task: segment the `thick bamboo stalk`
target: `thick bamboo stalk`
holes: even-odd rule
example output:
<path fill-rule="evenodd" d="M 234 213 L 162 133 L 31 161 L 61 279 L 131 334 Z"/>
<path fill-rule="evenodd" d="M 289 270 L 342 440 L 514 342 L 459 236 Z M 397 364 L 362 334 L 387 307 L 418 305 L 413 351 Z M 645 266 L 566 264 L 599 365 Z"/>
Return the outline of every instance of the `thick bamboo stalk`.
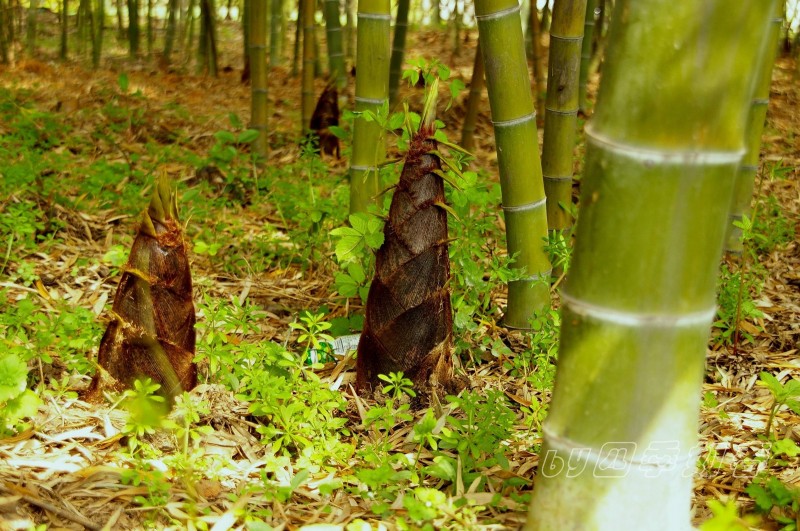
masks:
<path fill-rule="evenodd" d="M 547 205 L 548 228 L 552 232 L 567 233 L 572 226 L 572 217 L 568 209 L 571 204 L 573 168 L 573 155 L 575 143 L 578 107 L 578 81 L 581 60 L 580 56 L 586 7 L 586 0 L 556 0 L 553 9 L 550 36 L 549 65 L 542 161 L 542 168 Z"/>
<path fill-rule="evenodd" d="M 129 56 L 134 58 L 139 55 L 140 35 L 139 12 L 139 0 L 127 0 L 128 24 Z"/>
<path fill-rule="evenodd" d="M 531 317 L 549 307 L 550 264 L 543 247 L 543 240 L 547 237 L 546 202 L 543 187 L 536 126 L 536 115 L 532 101 L 518 3 L 514 0 L 476 0 L 475 6 L 497 149 L 499 170 L 506 227 L 508 254 L 515 256 L 515 267 L 524 269 L 525 278 L 508 284 L 508 305 L 503 323 L 511 328 L 528 328 Z"/>
<path fill-rule="evenodd" d="M 310 129 L 311 116 L 314 110 L 315 105 L 314 86 L 314 63 L 315 59 L 314 46 L 314 0 L 301 0 L 302 4 L 302 8 L 300 11 L 302 15 L 302 21 L 303 33 L 303 59 L 302 82 L 302 100 L 301 133 L 304 135 L 308 133 Z"/>
<path fill-rule="evenodd" d="M 473 71 L 470 83 L 470 89 L 466 105 L 464 121 L 462 128 L 462 134 L 461 143 L 462 147 L 468 151 L 474 150 L 475 144 L 474 135 L 481 98 L 485 84 L 484 76 L 485 72 L 482 54 L 479 41 L 476 47 Z"/>
<path fill-rule="evenodd" d="M 597 0 L 588 0 L 586 10 L 584 26 L 584 37 L 582 41 L 580 73 L 579 76 L 579 110 L 585 114 L 588 113 L 589 104 L 587 96 L 587 90 L 593 46 L 595 23 L 595 11 L 597 7 Z"/>
<path fill-rule="evenodd" d="M 746 153 L 737 174 L 735 189 L 728 222 L 728 230 L 726 238 L 726 252 L 733 254 L 741 254 L 744 249 L 742 238 L 742 230 L 734 225 L 746 215 L 750 215 L 752 211 L 751 206 L 756 177 L 758 172 L 761 140 L 766 118 L 773 67 L 777 53 L 781 28 L 783 24 L 782 9 L 774 17 L 770 28 L 768 50 L 758 68 L 758 79 L 755 92 L 751 102 L 747 132 Z"/>
<path fill-rule="evenodd" d="M 396 102 L 400 81 L 402 77 L 402 71 L 408 22 L 408 15 L 410 0 L 398 0 L 397 11 L 392 46 L 390 69 L 389 92 L 389 97 L 390 105 L 393 107 Z"/>
<path fill-rule="evenodd" d="M 105 0 L 98 0 L 96 10 L 97 15 L 96 20 L 96 26 L 94 34 L 96 42 L 93 46 L 92 55 L 93 68 L 99 68 L 102 56 L 105 20 Z"/>
<path fill-rule="evenodd" d="M 608 53 L 593 123 L 587 130 L 587 153 L 573 265 L 562 293 L 562 328 L 557 377 L 550 413 L 544 427 L 544 438 L 527 530 L 689 530 L 693 472 L 696 466 L 697 425 L 706 347 L 715 310 L 715 284 L 736 169 L 743 155 L 748 104 L 752 96 L 754 72 L 772 11 L 770 2 L 619 0 L 609 35 Z"/>
<path fill-rule="evenodd" d="M 358 0 L 358 12 L 357 65 L 355 95 L 355 112 L 371 111 L 376 112 L 387 102 L 388 92 L 390 47 L 389 40 L 391 15 L 389 0 Z M 381 126 L 374 121 L 369 122 L 362 118 L 357 118 L 354 123 L 353 142 L 350 171 L 350 213 L 365 212 L 370 204 L 376 204 L 380 188 L 378 172 L 378 166 L 385 157 L 386 149 Z"/>
<path fill-rule="evenodd" d="M 249 55 L 251 79 L 251 128 L 258 131 L 259 135 L 252 144 L 255 153 L 263 159 L 268 155 L 268 91 L 266 57 L 267 21 L 267 0 L 248 0 L 250 9 L 249 15 L 250 35 L 250 48 Z"/>
<path fill-rule="evenodd" d="M 335 80 L 336 86 L 339 91 L 343 92 L 347 84 L 342 37 L 342 30 L 340 18 L 339 0 L 325 0 L 324 6 L 329 64 L 329 70 L 331 79 Z"/>

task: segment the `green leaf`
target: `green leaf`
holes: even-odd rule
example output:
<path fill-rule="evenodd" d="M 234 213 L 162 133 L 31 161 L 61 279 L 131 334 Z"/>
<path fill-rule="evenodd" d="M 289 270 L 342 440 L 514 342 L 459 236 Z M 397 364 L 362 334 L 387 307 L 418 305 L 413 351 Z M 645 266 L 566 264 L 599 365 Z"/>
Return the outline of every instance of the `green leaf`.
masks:
<path fill-rule="evenodd" d="M 9 354 L 0 359 L 0 404 L 16 397 L 25 391 L 27 382 L 27 364 L 23 361 L 15 354 Z"/>
<path fill-rule="evenodd" d="M 763 512 L 769 512 L 773 505 L 773 499 L 768 490 L 761 485 L 754 482 L 746 487 L 745 491 L 754 501 L 759 510 Z"/>
<path fill-rule="evenodd" d="M 256 140 L 259 135 L 259 131 L 254 129 L 248 129 L 238 134 L 238 144 L 247 144 L 252 142 Z"/>
<path fill-rule="evenodd" d="M 775 455 L 780 455 L 784 454 L 790 457 L 795 457 L 800 455 L 800 449 L 795 442 L 790 439 L 782 439 L 772 443 L 772 453 Z"/>
<path fill-rule="evenodd" d="M 6 402 L 3 414 L 7 421 L 15 422 L 18 420 L 35 416 L 37 414 L 41 399 L 32 391 L 27 389 L 15 398 Z"/>
<path fill-rule="evenodd" d="M 347 298 L 357 296 L 360 283 L 356 282 L 351 276 L 343 273 L 337 273 L 335 276 L 335 283 L 338 293 L 342 296 Z"/>
<path fill-rule="evenodd" d="M 701 531 L 747 531 L 746 523 L 741 520 L 738 515 L 738 508 L 734 502 L 729 502 L 723 505 L 719 500 L 708 500 L 708 506 L 714 516 L 702 524 L 700 528 Z"/>
<path fill-rule="evenodd" d="M 243 124 L 241 120 L 236 113 L 232 112 L 228 114 L 229 123 L 230 122 L 232 127 L 236 129 L 240 129 L 243 128 Z"/>
<path fill-rule="evenodd" d="M 402 113 L 393 113 L 390 117 L 388 123 L 388 127 L 390 130 L 394 130 L 398 129 L 402 127 L 406 116 Z"/>
<path fill-rule="evenodd" d="M 362 265 L 358 263 L 352 263 L 348 265 L 347 270 L 350 276 L 355 282 L 359 284 L 363 283 L 366 279 L 366 275 Z"/>
<path fill-rule="evenodd" d="M 779 381 L 771 374 L 767 372 L 763 371 L 760 374 L 760 378 L 762 385 L 764 385 L 771 391 L 773 395 L 777 398 L 782 394 L 783 388 Z"/>
<path fill-rule="evenodd" d="M 118 86 L 122 92 L 127 92 L 129 88 L 129 78 L 126 72 L 121 72 L 118 77 Z"/>
<path fill-rule="evenodd" d="M 228 131 L 219 131 L 214 133 L 214 137 L 219 143 L 223 143 L 228 144 L 236 142 L 236 138 L 234 134 Z"/>
<path fill-rule="evenodd" d="M 330 132 L 335 136 L 338 138 L 343 140 L 347 138 L 347 133 L 342 127 L 338 126 L 333 126 L 333 125 L 328 127 L 329 132 Z"/>

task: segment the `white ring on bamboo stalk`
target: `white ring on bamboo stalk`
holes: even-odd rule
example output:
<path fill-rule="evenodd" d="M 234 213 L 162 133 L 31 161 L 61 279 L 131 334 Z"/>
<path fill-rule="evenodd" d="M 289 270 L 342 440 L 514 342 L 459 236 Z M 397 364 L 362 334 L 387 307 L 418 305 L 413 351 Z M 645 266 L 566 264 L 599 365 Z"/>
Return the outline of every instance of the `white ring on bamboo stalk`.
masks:
<path fill-rule="evenodd" d="M 534 202 L 521 205 L 509 206 L 502 205 L 502 209 L 506 212 L 520 212 L 538 209 L 546 205 L 546 198 L 542 198 L 542 199 Z"/>
<path fill-rule="evenodd" d="M 704 311 L 680 314 L 660 314 L 627 312 L 593 304 L 571 296 L 562 289 L 561 297 L 562 307 L 567 306 L 573 312 L 593 319 L 623 326 L 632 327 L 648 326 L 653 327 L 686 327 L 702 325 L 710 325 L 716 313 L 716 305 Z"/>
<path fill-rule="evenodd" d="M 383 98 L 371 98 L 359 96 L 355 96 L 355 102 L 374 104 L 375 105 L 382 105 L 386 100 Z"/>
<path fill-rule="evenodd" d="M 579 36 L 568 36 L 556 35 L 551 33 L 550 35 L 550 39 L 556 39 L 566 41 L 582 41 L 583 39 L 583 35 Z"/>
<path fill-rule="evenodd" d="M 715 165 L 738 164 L 746 150 L 728 151 L 702 151 L 694 149 L 659 149 L 640 146 L 633 144 L 620 142 L 596 132 L 590 123 L 585 128 L 585 134 L 587 141 L 591 142 L 610 151 L 628 158 L 645 162 L 682 163 L 692 165 Z"/>
<path fill-rule="evenodd" d="M 268 89 L 262 88 L 253 88 L 250 90 L 254 93 L 259 94 L 268 94 Z"/>
<path fill-rule="evenodd" d="M 545 107 L 546 112 L 550 112 L 561 115 L 577 115 L 579 109 L 577 108 L 569 110 L 564 110 L 554 109 L 547 107 Z"/>
<path fill-rule="evenodd" d="M 387 14 L 375 13 L 366 13 L 358 12 L 357 17 L 360 18 L 370 19 L 377 20 L 391 20 L 391 15 Z"/>
<path fill-rule="evenodd" d="M 744 164 L 740 166 L 740 170 L 743 170 L 757 172 L 759 167 L 758 165 Z"/>
<path fill-rule="evenodd" d="M 517 279 L 508 283 L 519 282 L 534 282 L 539 281 L 545 279 L 550 279 L 552 273 L 552 269 L 541 272 L 540 273 L 524 277 Z"/>
<path fill-rule="evenodd" d="M 754 105 L 768 105 L 770 99 L 766 98 L 756 98 L 752 100 L 751 104 Z"/>
<path fill-rule="evenodd" d="M 682 454 L 671 453 L 665 452 L 659 455 L 651 451 L 652 440 L 645 450 L 647 458 L 627 457 L 627 447 L 619 448 L 626 451 L 605 452 L 556 433 L 545 424 L 542 430 L 548 446 L 553 449 L 568 452 L 571 457 L 577 453 L 585 461 L 595 465 L 595 469 L 619 471 L 627 470 L 633 467 L 660 471 L 669 470 L 682 471 L 694 467 L 698 456 L 698 449 L 693 449 Z M 637 441 L 631 441 L 635 446 Z"/>
<path fill-rule="evenodd" d="M 556 181 L 570 181 L 574 178 L 573 177 L 572 175 L 565 175 L 557 176 L 543 175 L 543 179 L 547 180 Z"/>
<path fill-rule="evenodd" d="M 535 121 L 536 115 L 535 111 L 529 114 L 509 120 L 499 121 L 492 121 L 493 127 L 507 127 L 517 125 L 531 121 Z"/>
<path fill-rule="evenodd" d="M 350 168 L 351 170 L 362 171 L 377 171 L 378 167 L 376 166 L 362 165 L 351 165 Z"/>
<path fill-rule="evenodd" d="M 337 27 L 326 28 L 327 33 L 339 32 L 343 31 L 342 30 L 341 26 Z"/>
<path fill-rule="evenodd" d="M 513 14 L 520 11 L 520 6 L 518 4 L 500 11 L 479 15 L 475 14 L 475 18 L 479 21 L 497 19 Z"/>

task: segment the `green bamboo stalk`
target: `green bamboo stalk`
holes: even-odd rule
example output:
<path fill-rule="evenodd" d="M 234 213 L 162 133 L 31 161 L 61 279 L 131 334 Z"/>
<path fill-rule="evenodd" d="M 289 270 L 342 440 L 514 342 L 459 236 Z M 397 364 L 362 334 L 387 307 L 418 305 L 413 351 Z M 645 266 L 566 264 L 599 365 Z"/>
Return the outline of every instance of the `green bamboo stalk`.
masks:
<path fill-rule="evenodd" d="M 586 10 L 584 26 L 584 37 L 582 42 L 580 71 L 579 78 L 579 110 L 585 114 L 588 114 L 589 104 L 587 94 L 587 90 L 593 45 L 595 24 L 595 11 L 597 7 L 597 0 L 588 0 Z"/>
<path fill-rule="evenodd" d="M 482 53 L 480 47 L 480 41 L 478 41 L 475 52 L 475 56 L 472 75 L 470 83 L 470 89 L 466 105 L 464 121 L 462 128 L 461 146 L 468 151 L 473 151 L 475 146 L 474 135 L 481 98 L 485 84 L 484 78 L 485 72 Z"/>
<path fill-rule="evenodd" d="M 302 100 L 301 133 L 304 135 L 310 131 L 310 126 L 311 116 L 315 107 L 314 86 L 314 63 L 315 59 L 314 46 L 314 0 L 301 0 L 302 7 L 300 11 L 302 15 L 303 39 L 303 60 L 302 83 Z"/>
<path fill-rule="evenodd" d="M 105 0 L 98 0 L 96 6 L 96 26 L 94 34 L 95 42 L 92 52 L 92 61 L 94 69 L 99 68 L 102 56 L 104 33 L 105 17 L 106 19 L 105 10 Z"/>
<path fill-rule="evenodd" d="M 328 53 L 330 78 L 336 80 L 336 85 L 341 94 L 346 87 L 347 82 L 342 41 L 342 30 L 340 18 L 339 0 L 325 0 L 324 7 Z"/>
<path fill-rule="evenodd" d="M 545 194 L 547 198 L 547 211 L 548 227 L 551 232 L 568 233 L 572 225 L 572 216 L 567 208 L 571 204 L 574 151 L 578 108 L 578 80 L 581 61 L 581 49 L 587 0 L 556 0 L 553 9 L 550 36 L 549 65 L 542 161 Z"/>
<path fill-rule="evenodd" d="M 355 111 L 361 113 L 368 111 L 377 112 L 388 101 L 388 94 L 390 46 L 389 40 L 391 15 L 389 0 L 358 0 L 357 49 L 357 64 L 355 94 Z M 386 149 L 381 126 L 373 120 L 369 122 L 362 118 L 356 118 L 353 130 L 353 142 L 350 171 L 350 213 L 366 212 L 369 205 L 377 204 L 379 191 L 378 165 L 385 159 Z"/>
<path fill-rule="evenodd" d="M 251 42 L 251 12 L 252 8 L 251 4 L 251 0 L 242 0 L 242 9 L 241 13 L 243 36 L 243 70 L 241 76 L 242 82 L 247 82 L 251 77 L 251 66 L 250 62 Z M 230 9 L 226 13 L 226 19 L 229 15 Z"/>
<path fill-rule="evenodd" d="M 283 39 L 282 34 L 282 29 L 284 28 L 283 17 L 283 0 L 271 0 L 270 35 L 270 66 L 275 67 L 281 65 L 282 43 Z"/>
<path fill-rule="evenodd" d="M 587 153 L 573 265 L 562 293 L 562 328 L 557 377 L 549 416 L 543 428 L 544 440 L 527 530 L 689 530 L 693 472 L 696 466 L 697 425 L 706 347 L 715 310 L 715 284 L 736 169 L 743 154 L 748 103 L 752 96 L 755 67 L 763 46 L 773 2 L 619 0 L 609 35 L 608 53 L 594 119 L 587 131 Z"/>
<path fill-rule="evenodd" d="M 147 49 L 147 53 L 148 57 L 152 56 L 153 47 L 154 41 L 154 27 L 153 6 L 154 0 L 147 0 L 147 7 L 146 14 L 147 24 L 146 31 Z"/>
<path fill-rule="evenodd" d="M 733 224 L 752 214 L 751 203 L 753 195 L 756 177 L 758 171 L 761 140 L 766 118 L 773 67 L 778 48 L 780 32 L 783 25 L 783 20 L 780 9 L 773 19 L 770 28 L 768 50 L 758 68 L 758 77 L 756 88 L 750 107 L 747 132 L 746 153 L 737 174 L 734 195 L 729 216 L 726 240 L 726 252 L 736 255 L 743 253 L 742 230 Z"/>
<path fill-rule="evenodd" d="M 27 17 L 26 34 L 26 50 L 28 55 L 32 57 L 35 55 L 36 42 L 37 24 L 38 13 L 39 9 L 38 0 L 31 0 Z"/>
<path fill-rule="evenodd" d="M 66 60 L 68 53 L 68 16 L 69 0 L 62 0 L 61 5 L 61 16 L 60 49 L 59 56 L 61 60 Z"/>
<path fill-rule="evenodd" d="M 345 42 L 345 53 L 348 60 L 353 61 L 356 51 L 356 36 L 357 30 L 355 26 L 355 20 L 353 16 L 353 6 L 354 0 L 345 0 L 344 4 L 345 6 L 346 23 Z"/>
<path fill-rule="evenodd" d="M 298 75 L 300 69 L 301 45 L 304 36 L 302 32 L 303 10 L 306 4 L 303 0 L 298 0 L 298 9 L 295 27 L 294 51 L 292 65 L 291 75 L 294 77 Z"/>
<path fill-rule="evenodd" d="M 504 321 L 506 326 L 514 328 L 528 328 L 530 319 L 538 312 L 550 308 L 549 292 L 550 264 L 542 242 L 547 237 L 546 200 L 543 189 L 541 167 L 537 146 L 536 115 L 531 97 L 519 8 L 517 0 L 475 0 L 475 8 L 494 129 L 505 219 L 508 253 L 516 257 L 515 266 L 524 269 L 525 278 L 508 284 L 508 305 Z"/>
<path fill-rule="evenodd" d="M 546 89 L 547 83 L 544 66 L 544 53 L 541 41 L 541 28 L 538 17 L 538 12 L 536 8 L 534 0 L 530 12 L 530 18 L 528 23 L 528 27 L 531 43 L 531 47 L 530 52 L 532 61 L 535 86 L 535 106 L 537 113 L 540 117 L 544 115 Z"/>
<path fill-rule="evenodd" d="M 129 54 L 131 58 L 135 58 L 139 54 L 140 36 L 139 13 L 139 0 L 127 0 L 128 20 L 128 26 Z M 64 0 L 65 4 L 68 0 Z"/>
<path fill-rule="evenodd" d="M 254 152 L 263 159 L 268 155 L 268 90 L 266 60 L 267 19 L 267 0 L 248 0 L 250 6 L 249 20 L 250 48 L 249 55 L 251 79 L 251 128 L 258 131 L 259 135 L 253 143 Z"/>
<path fill-rule="evenodd" d="M 394 106 L 397 100 L 397 95 L 402 75 L 402 71 L 408 23 L 408 16 L 410 0 L 398 0 L 391 54 L 389 89 L 389 96 L 390 106 Z"/>

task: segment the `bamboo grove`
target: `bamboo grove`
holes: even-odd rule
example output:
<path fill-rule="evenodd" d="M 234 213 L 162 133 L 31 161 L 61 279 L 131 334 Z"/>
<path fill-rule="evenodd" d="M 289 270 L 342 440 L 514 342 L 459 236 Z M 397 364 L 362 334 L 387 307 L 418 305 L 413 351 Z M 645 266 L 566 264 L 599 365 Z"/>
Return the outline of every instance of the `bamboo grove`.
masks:
<path fill-rule="evenodd" d="M 510 330 L 530 330 L 535 319 L 548 312 L 563 264 L 550 264 L 549 246 L 573 246 L 573 261 L 557 298 L 562 320 L 558 369 L 526 529 L 688 529 L 700 391 L 714 307 L 716 274 L 723 253 L 742 254 L 741 220 L 750 214 L 772 71 L 783 20 L 780 2 L 629 0 L 557 0 L 542 13 L 515 0 L 474 0 L 471 14 L 478 39 L 461 134 L 462 147 L 473 150 L 481 97 L 488 96 L 501 202 L 496 208 L 505 231 L 505 250 L 520 275 L 507 283 L 502 326 Z M 408 29 L 422 17 L 410 0 L 398 0 L 394 17 L 390 0 L 325 1 L 246 0 L 240 5 L 217 6 L 213 0 L 168 0 L 157 17 L 153 0 L 117 0 L 110 12 L 104 0 L 61 1 L 58 56 L 66 61 L 79 46 L 94 67 L 100 66 L 112 11 L 131 58 L 153 57 L 163 69 L 181 60 L 200 75 L 219 75 L 219 14 L 242 10 L 242 80 L 250 83 L 252 146 L 258 171 L 270 163 L 270 68 L 290 66 L 302 82 L 293 120 L 295 137 L 315 141 L 322 156 L 348 156 L 349 213 L 382 215 L 383 193 L 392 190 L 382 244 L 377 250 L 357 358 L 357 391 L 365 393 L 380 385 L 378 375 L 403 370 L 420 392 L 458 392 L 464 386 L 454 369 L 446 174 L 449 164 L 434 136 L 438 81 L 429 86 L 419 126 L 411 132 L 398 182 L 382 182 L 389 138 L 377 117 L 400 109 Z M 159 178 L 121 279 L 98 361 L 101 368 L 90 389 L 95 398 L 110 377 L 129 387 L 137 376 L 149 376 L 162 385 L 167 399 L 195 386 L 192 283 L 172 185 Z M 23 20 L 0 19 L 0 60 L 12 62 Z M 32 0 L 25 21 L 25 54 L 37 55 L 37 19 L 50 12 Z M 467 4 L 446 3 L 453 19 L 454 53 L 459 53 Z M 352 113 L 350 150 L 339 149 L 339 113 L 345 108 Z M 601 86 L 594 106 L 587 89 L 602 60 Z M 318 99 L 322 54 L 327 56 L 325 88 Z M 287 34 L 294 25 L 293 64 L 281 65 L 290 53 Z M 580 197 L 573 197 L 575 167 L 581 167 Z M 584 136 L 585 158 L 576 165 L 576 146 Z M 435 3 L 430 18 L 438 25 L 441 5 Z M 545 70 L 542 34 L 549 44 Z M 592 117 L 581 134 L 579 117 Z M 77 38 L 68 38 L 74 14 Z M 324 25 L 326 51 L 317 30 Z M 592 473 L 601 465 L 610 477 Z M 566 470 L 577 460 L 580 473 Z"/>

